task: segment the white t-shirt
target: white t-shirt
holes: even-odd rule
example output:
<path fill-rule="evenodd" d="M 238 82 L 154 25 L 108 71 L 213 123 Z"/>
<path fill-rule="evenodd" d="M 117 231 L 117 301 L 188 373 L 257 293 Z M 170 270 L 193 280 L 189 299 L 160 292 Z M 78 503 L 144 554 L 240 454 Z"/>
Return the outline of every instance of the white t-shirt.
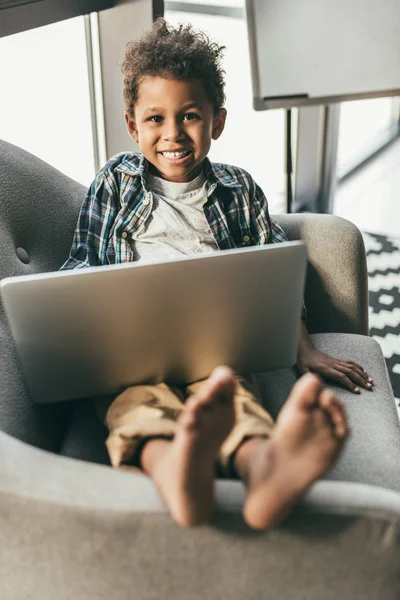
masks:
<path fill-rule="evenodd" d="M 207 182 L 203 171 L 198 177 L 187 183 L 178 183 L 166 181 L 159 177 L 149 174 L 148 179 L 148 185 L 152 193 L 153 199 L 152 213 L 141 228 L 133 234 L 134 248 L 137 260 L 154 260 L 175 257 L 190 254 L 217 251 L 218 247 L 203 211 L 203 206 L 207 201 Z"/>

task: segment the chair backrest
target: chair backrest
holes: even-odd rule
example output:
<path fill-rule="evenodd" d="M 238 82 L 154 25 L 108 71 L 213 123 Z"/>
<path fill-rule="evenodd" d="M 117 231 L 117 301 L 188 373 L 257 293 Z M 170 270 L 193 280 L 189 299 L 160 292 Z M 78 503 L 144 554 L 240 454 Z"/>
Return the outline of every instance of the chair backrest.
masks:
<path fill-rule="evenodd" d="M 79 208 L 84 198 L 85 188 L 31 154 L 11 144 L 0 140 L 0 278 L 47 271 L 57 270 L 68 256 Z M 33 403 L 26 388 L 13 341 L 0 303 L 0 429 L 31 444 L 57 451 L 61 444 L 68 418 L 70 407 L 62 404 L 55 406 L 38 406 Z"/>
<path fill-rule="evenodd" d="M 68 256 L 79 209 L 84 197 L 85 188 L 35 156 L 11 144 L 0 140 L 0 278 L 10 276 L 57 270 Z"/>

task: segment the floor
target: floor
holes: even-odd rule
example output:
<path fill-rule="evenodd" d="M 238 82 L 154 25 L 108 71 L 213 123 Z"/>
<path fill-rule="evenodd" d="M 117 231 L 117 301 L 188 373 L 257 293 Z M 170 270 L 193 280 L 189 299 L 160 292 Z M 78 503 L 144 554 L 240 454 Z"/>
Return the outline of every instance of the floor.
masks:
<path fill-rule="evenodd" d="M 393 236 L 400 237 L 400 139 L 352 177 L 339 186 L 336 192 L 333 213 L 348 219 L 353 222 L 363 231 Z"/>

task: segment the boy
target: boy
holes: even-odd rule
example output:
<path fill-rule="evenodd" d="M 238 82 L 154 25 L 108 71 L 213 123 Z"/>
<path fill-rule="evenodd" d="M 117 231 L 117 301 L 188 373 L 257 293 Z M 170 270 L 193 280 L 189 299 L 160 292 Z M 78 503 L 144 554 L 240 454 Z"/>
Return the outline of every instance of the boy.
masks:
<path fill-rule="evenodd" d="M 170 27 L 161 18 L 141 38 L 127 45 L 123 64 L 125 117 L 129 134 L 140 146 L 141 154 L 125 153 L 111 159 L 96 177 L 81 210 L 70 256 L 63 268 L 77 268 L 201 252 L 282 241 L 286 239 L 282 230 L 270 219 L 267 202 L 261 190 L 244 170 L 226 165 L 212 165 L 207 157 L 212 139 L 217 140 L 223 132 L 225 120 L 223 72 L 220 65 L 222 48 L 188 26 Z M 228 367 L 218 367 L 205 382 L 197 382 L 180 389 L 172 389 L 165 384 L 131 387 L 115 399 L 107 413 L 106 422 L 110 432 L 107 446 L 113 466 L 136 464 L 152 477 L 175 520 L 182 525 L 191 526 L 208 522 L 212 511 L 215 466 L 244 480 L 248 493 L 243 512 L 246 522 L 253 528 L 262 529 L 279 522 L 312 483 L 330 468 L 336 459 L 348 434 L 346 418 L 342 404 L 331 391 L 324 390 L 320 379 L 310 373 L 303 376 L 293 389 L 275 425 L 261 406 L 251 379 L 235 376 Z M 358 364 L 329 357 L 314 348 L 302 322 L 297 365 L 300 373 L 312 372 L 341 383 L 357 393 L 360 385 L 371 390 L 373 382 Z"/>

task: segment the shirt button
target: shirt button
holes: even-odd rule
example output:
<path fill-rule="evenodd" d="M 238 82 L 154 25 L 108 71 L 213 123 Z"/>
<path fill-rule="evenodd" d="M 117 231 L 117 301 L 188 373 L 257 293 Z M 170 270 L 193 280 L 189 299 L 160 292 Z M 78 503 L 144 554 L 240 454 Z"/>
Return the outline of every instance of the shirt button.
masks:
<path fill-rule="evenodd" d="M 246 235 L 243 237 L 243 242 L 248 243 L 250 241 L 250 237 Z"/>
<path fill-rule="evenodd" d="M 144 206 L 148 206 L 150 204 L 150 200 L 147 198 L 145 198 L 143 202 Z"/>
<path fill-rule="evenodd" d="M 124 232 L 122 232 L 121 236 L 124 240 L 125 239 L 128 237 L 128 234 L 125 230 Z"/>

